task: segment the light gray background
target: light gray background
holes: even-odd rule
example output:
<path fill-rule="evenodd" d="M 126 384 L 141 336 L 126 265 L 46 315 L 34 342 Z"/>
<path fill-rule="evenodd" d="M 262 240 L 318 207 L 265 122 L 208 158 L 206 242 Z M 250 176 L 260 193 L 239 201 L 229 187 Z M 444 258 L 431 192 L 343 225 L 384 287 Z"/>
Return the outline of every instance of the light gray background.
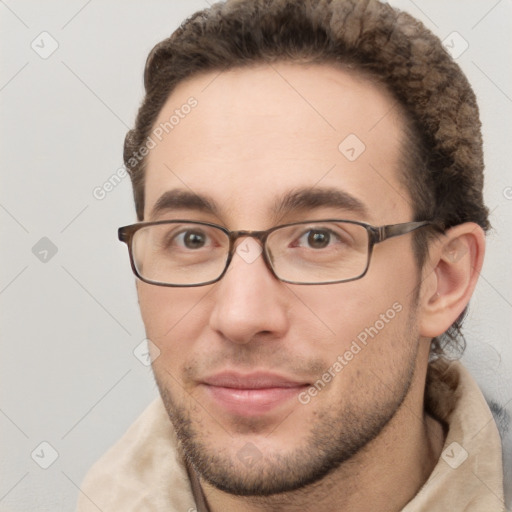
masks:
<path fill-rule="evenodd" d="M 207 6 L 206 1 L 83 1 L 0 0 L 0 43 L 2 51 L 0 82 L 1 169 L 0 210 L 2 259 L 0 269 L 0 305 L 2 328 L 0 407 L 0 428 L 2 436 L 0 511 L 73 511 L 81 480 L 92 463 L 115 442 L 157 393 L 150 371 L 132 353 L 145 338 L 126 250 L 116 239 L 116 227 L 135 221 L 129 178 L 125 178 L 100 201 L 92 193 L 122 166 L 122 144 L 126 130 L 131 127 L 142 96 L 142 73 L 146 55 L 155 43 L 169 35 L 187 15 Z M 403 0 L 391 2 L 418 17 L 443 40 L 455 31 L 470 45 L 458 59 L 478 94 L 484 128 L 486 169 L 485 193 L 495 230 L 489 235 L 487 260 L 472 304 L 466 329 L 468 345 L 464 360 L 488 397 L 502 403 L 512 415 L 512 279 L 511 275 L 512 227 L 511 121 L 512 107 L 512 0 L 488 1 Z M 44 60 L 31 46 L 32 41 L 40 53 L 50 50 L 52 41 L 41 32 L 47 31 L 59 45 L 56 51 Z M 41 261 L 48 247 L 41 238 L 48 237 L 58 250 Z M 59 456 L 47 470 L 39 467 L 52 461 L 52 449 L 40 442 L 50 443 Z M 455 50 L 463 49 L 463 40 L 454 39 Z"/>

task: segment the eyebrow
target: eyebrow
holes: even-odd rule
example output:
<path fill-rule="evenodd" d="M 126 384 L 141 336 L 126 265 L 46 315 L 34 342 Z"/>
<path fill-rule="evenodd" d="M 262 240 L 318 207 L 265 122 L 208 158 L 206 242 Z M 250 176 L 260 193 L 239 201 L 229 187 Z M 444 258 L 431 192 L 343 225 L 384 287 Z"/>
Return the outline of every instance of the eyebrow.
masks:
<path fill-rule="evenodd" d="M 339 189 L 314 187 L 316 188 L 302 188 L 291 191 L 276 200 L 271 208 L 270 212 L 275 219 L 281 218 L 292 213 L 296 213 L 328 207 L 346 210 L 367 217 L 369 211 L 362 202 L 352 195 Z M 153 207 L 150 214 L 150 218 L 154 218 L 159 214 L 171 210 L 194 210 L 198 212 L 211 214 L 220 218 L 220 211 L 215 201 L 208 196 L 181 189 L 173 189 L 162 194 Z"/>
<path fill-rule="evenodd" d="M 150 214 L 150 218 L 154 218 L 159 214 L 169 210 L 195 210 L 199 212 L 212 214 L 216 216 L 219 214 L 218 209 L 214 201 L 206 196 L 197 194 L 186 190 L 175 189 L 166 192 L 161 195 L 153 207 Z"/>
<path fill-rule="evenodd" d="M 328 188 L 316 187 L 314 188 L 301 188 L 287 193 L 275 202 L 272 211 L 275 216 L 284 216 L 291 213 L 328 207 L 350 211 L 365 217 L 369 215 L 368 210 L 362 201 L 347 192 L 334 188 Z"/>

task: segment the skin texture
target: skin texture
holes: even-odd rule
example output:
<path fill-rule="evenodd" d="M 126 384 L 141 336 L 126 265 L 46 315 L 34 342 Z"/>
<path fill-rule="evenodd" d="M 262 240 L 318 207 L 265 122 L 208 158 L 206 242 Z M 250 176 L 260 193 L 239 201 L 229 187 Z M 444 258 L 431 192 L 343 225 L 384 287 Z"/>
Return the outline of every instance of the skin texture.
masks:
<path fill-rule="evenodd" d="M 259 256 L 249 264 L 237 253 L 221 282 L 196 288 L 165 288 L 137 282 L 139 300 L 147 337 L 161 350 L 152 367 L 167 410 L 185 451 L 199 474 L 211 510 L 398 510 L 410 500 L 425 481 L 439 458 L 444 438 L 442 426 L 423 411 L 423 397 L 430 338 L 444 332 L 469 301 L 483 257 L 483 232 L 471 223 L 458 226 L 433 243 L 426 266 L 421 271 L 415 264 L 410 233 L 375 246 L 368 274 L 360 280 L 341 284 L 302 286 L 283 283 L 274 278 Z M 363 221 L 376 226 L 414 220 L 407 190 L 400 179 L 401 131 L 402 121 L 391 97 L 370 82 L 331 66 L 281 63 L 195 76 L 179 85 L 169 98 L 156 123 L 164 122 L 193 95 L 199 104 L 148 154 L 145 196 L 145 220 L 186 219 L 214 222 L 233 230 L 261 230 L 289 222 L 335 218 Z M 311 386 L 348 350 L 359 334 L 377 322 L 396 303 L 402 308 L 306 405 L 295 396 L 262 414 L 247 416 L 232 413 L 216 403 L 203 380 L 222 371 L 269 371 Z M 301 188 L 317 190 L 331 188 L 351 194 L 366 206 L 366 214 L 329 205 L 275 216 L 270 210 L 283 195 Z M 151 210 L 162 194 L 175 189 L 206 196 L 218 206 L 215 214 L 189 208 L 169 209 L 154 215 Z M 349 161 L 337 146 L 350 134 L 356 134 L 367 148 L 355 161 Z"/>

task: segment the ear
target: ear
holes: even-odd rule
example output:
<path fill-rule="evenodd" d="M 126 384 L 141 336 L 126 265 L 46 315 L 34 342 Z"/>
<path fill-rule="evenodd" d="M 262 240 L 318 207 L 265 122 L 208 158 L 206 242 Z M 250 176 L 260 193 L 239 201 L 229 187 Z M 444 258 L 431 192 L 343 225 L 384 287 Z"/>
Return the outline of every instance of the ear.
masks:
<path fill-rule="evenodd" d="M 475 223 L 463 223 L 448 230 L 430 245 L 428 258 L 423 270 L 420 298 L 421 303 L 420 334 L 425 337 L 432 338 L 443 334 L 459 316 L 467 305 L 473 293 L 482 267 L 485 250 L 485 235 L 481 227 Z"/>

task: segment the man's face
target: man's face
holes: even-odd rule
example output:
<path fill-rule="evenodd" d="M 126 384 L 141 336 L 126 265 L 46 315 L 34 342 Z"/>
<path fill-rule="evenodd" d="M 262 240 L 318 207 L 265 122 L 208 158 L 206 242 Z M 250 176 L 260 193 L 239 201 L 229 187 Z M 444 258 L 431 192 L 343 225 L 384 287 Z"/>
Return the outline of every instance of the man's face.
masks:
<path fill-rule="evenodd" d="M 140 306 L 148 337 L 161 351 L 152 365 L 165 405 L 187 455 L 204 478 L 221 489 L 240 494 L 266 494 L 294 489 L 322 477 L 374 439 L 399 409 L 412 385 L 419 341 L 416 317 L 416 286 L 420 276 L 413 257 L 411 234 L 376 245 L 368 272 L 361 280 L 330 285 L 290 285 L 275 279 L 258 255 L 254 240 L 242 239 L 225 276 L 215 284 L 190 288 L 167 288 L 138 282 Z M 279 224 L 309 220 L 350 219 L 378 226 L 413 220 L 409 196 L 400 179 L 401 120 L 393 108 L 393 100 L 370 83 L 333 67 L 320 65 L 309 67 L 285 63 L 200 75 L 180 84 L 168 99 L 155 125 L 166 122 L 192 95 L 198 102 L 149 153 L 145 186 L 145 220 L 186 219 L 211 222 L 233 230 L 264 230 Z M 154 207 L 163 194 L 178 191 L 204 196 L 217 207 L 215 212 L 202 211 L 184 203 L 155 211 Z M 324 204 L 327 190 L 348 194 L 364 205 L 364 212 L 348 204 Z M 302 206 L 275 213 L 275 206 L 297 190 L 303 192 Z"/>

